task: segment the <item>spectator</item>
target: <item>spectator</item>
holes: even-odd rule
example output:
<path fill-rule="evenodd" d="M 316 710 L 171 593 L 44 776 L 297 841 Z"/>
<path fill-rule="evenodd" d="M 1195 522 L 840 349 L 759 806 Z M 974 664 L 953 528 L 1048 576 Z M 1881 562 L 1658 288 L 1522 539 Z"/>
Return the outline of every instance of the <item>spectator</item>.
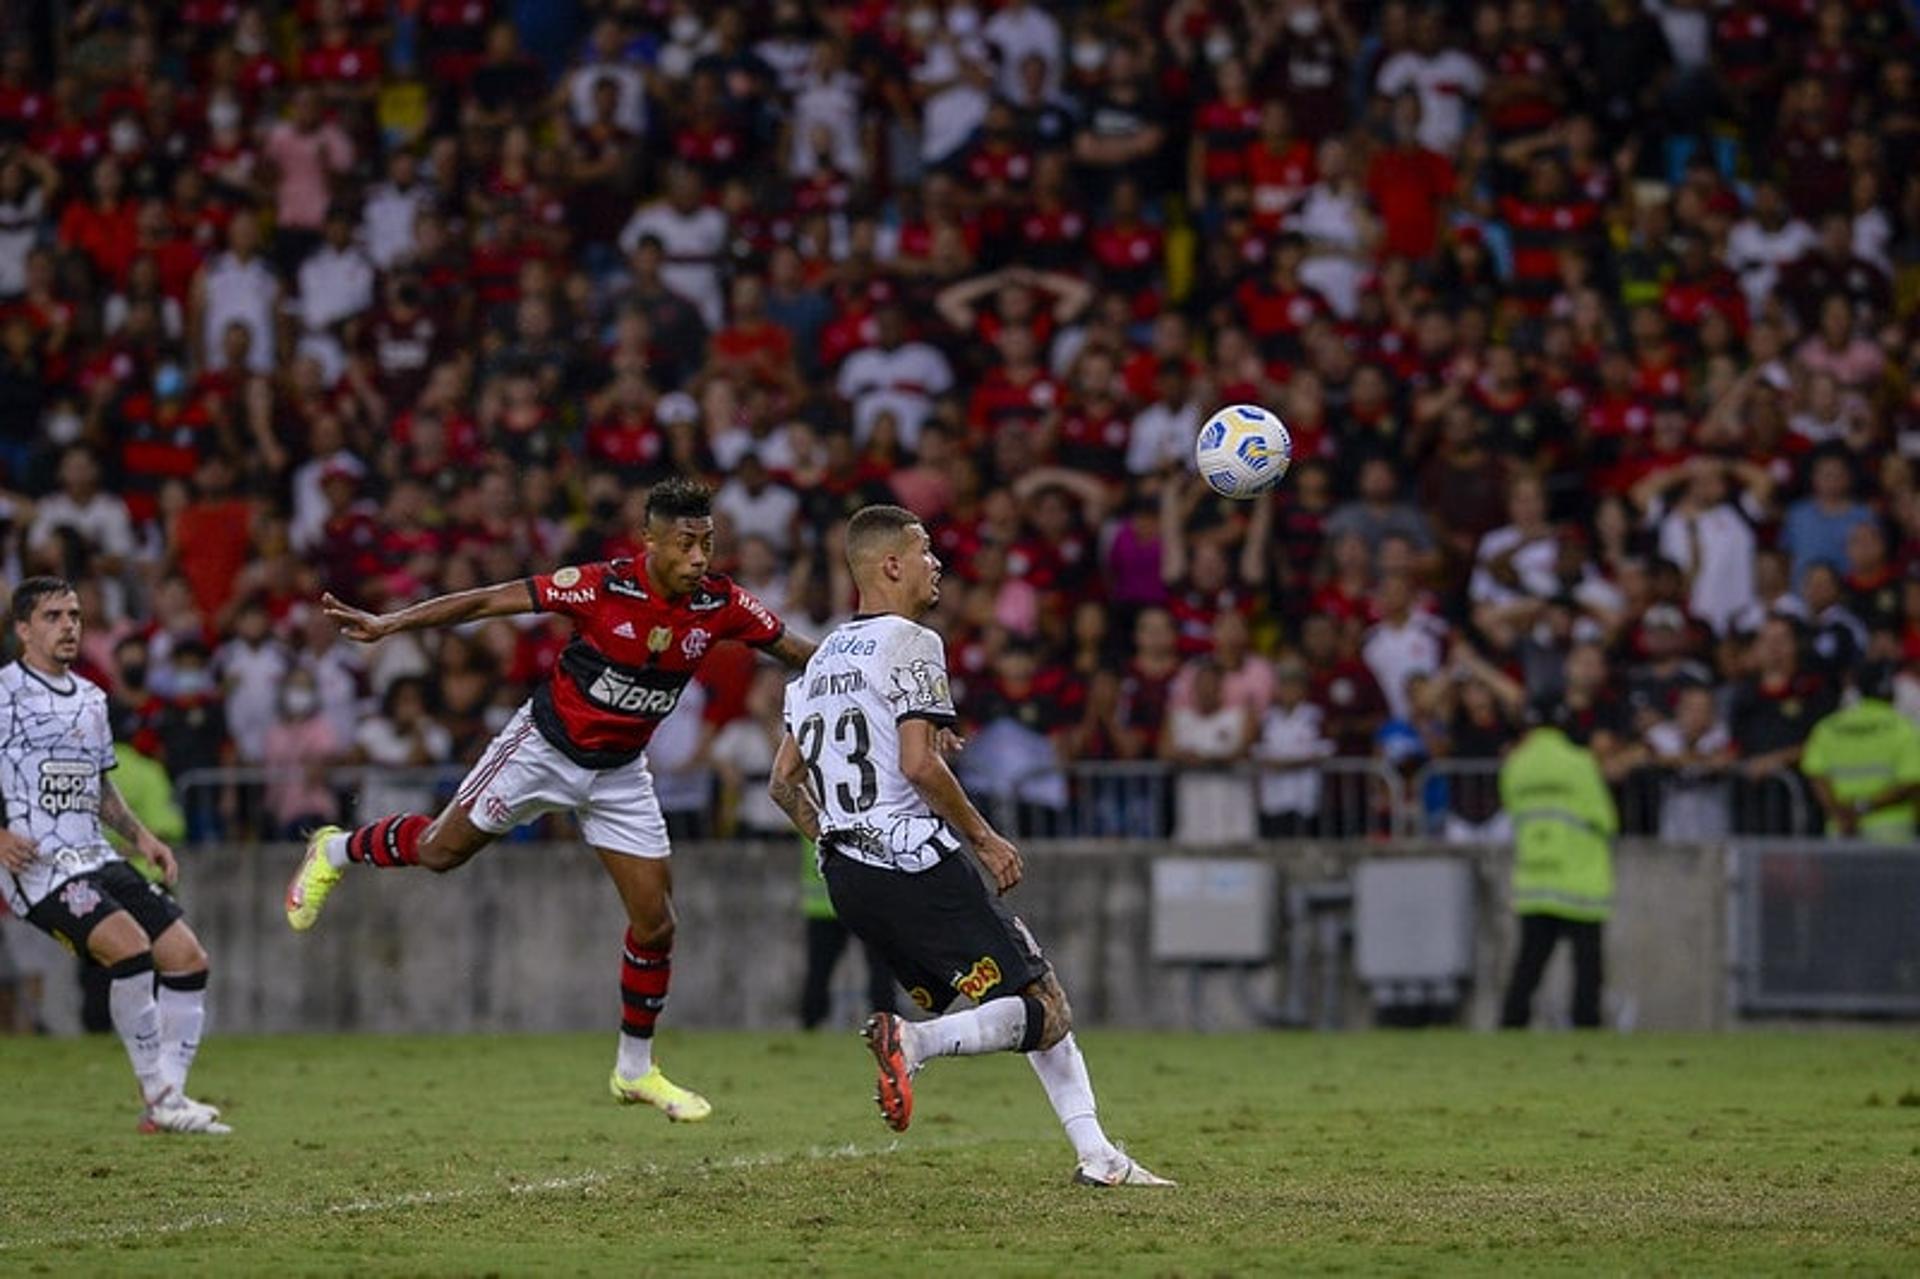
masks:
<path fill-rule="evenodd" d="M 1233 843 L 1251 838 L 1254 828 L 1250 779 L 1230 768 L 1246 759 L 1255 725 L 1243 706 L 1230 704 L 1224 699 L 1222 671 L 1212 663 L 1202 663 L 1194 673 L 1192 705 L 1172 708 L 1159 748 L 1160 757 L 1181 767 L 1175 793 L 1176 824 L 1173 837 L 1182 843 L 1201 844 Z"/>
<path fill-rule="evenodd" d="M 665 198 L 638 209 L 620 232 L 618 243 L 623 252 L 635 256 L 650 240 L 666 261 L 659 269 L 659 283 L 692 305 L 706 331 L 720 328 L 723 322 L 723 296 L 720 269 L 728 231 L 726 214 L 702 202 L 702 182 L 694 169 L 682 163 L 669 169 Z"/>
<path fill-rule="evenodd" d="M 1678 467 L 1651 474 L 1636 486 L 1635 500 L 1646 509 L 1648 521 L 1658 527 L 1658 553 L 1680 566 L 1688 585 L 1688 611 L 1722 633 L 1754 600 L 1754 557 L 1759 543 L 1753 527 L 1765 519 L 1773 480 L 1761 466 L 1745 462 L 1729 462 L 1702 456 Z M 1669 504 L 1668 493 L 1682 484 L 1679 499 Z M 1742 486 L 1737 497 L 1728 492 L 1734 479 Z"/>
<path fill-rule="evenodd" d="M 188 315 L 189 348 L 198 368 L 215 373 L 236 366 L 261 375 L 273 371 L 276 354 L 280 284 L 265 261 L 259 257 L 260 231 L 253 215 L 244 212 L 234 216 L 227 229 L 228 253 L 210 258 L 194 277 Z M 236 327 L 246 335 L 237 355 L 227 336 Z"/>
<path fill-rule="evenodd" d="M 1747 675 L 1734 688 L 1728 716 L 1730 730 L 1740 753 L 1740 776 L 1735 788 L 1735 815 L 1739 833 L 1796 834 L 1786 820 L 1791 807 L 1779 788 L 1799 788 L 1796 780 L 1784 771 L 1796 766 L 1813 725 L 1833 708 L 1835 699 L 1828 681 L 1819 674 L 1801 669 L 1796 624 L 1786 617 L 1770 617 L 1762 623 L 1747 655 Z"/>
<path fill-rule="evenodd" d="M 1053 736 L 1064 726 L 1054 672 L 1042 673 L 1035 653 L 1028 647 L 1013 644 L 997 655 L 986 688 L 967 697 L 966 717 L 976 726 L 972 735 L 973 750 L 961 759 L 967 781 L 1001 806 L 1013 829 L 1027 835 L 1063 834 L 1068 816 L 1068 793 Z"/>
<path fill-rule="evenodd" d="M 1706 841 L 1722 838 L 1730 831 L 1730 792 L 1725 772 L 1736 757 L 1733 740 L 1717 711 L 1710 685 L 1690 682 L 1679 689 L 1671 717 L 1662 719 L 1647 730 L 1647 742 L 1653 762 L 1666 771 L 1657 833 L 1661 839 L 1677 842 Z"/>
<path fill-rule="evenodd" d="M 281 274 L 291 277 L 321 240 L 323 221 L 332 202 L 335 179 L 350 172 L 356 160 L 352 142 L 340 125 L 323 118 L 321 92 L 309 84 L 294 89 L 289 99 L 287 116 L 267 130 L 261 154 L 270 167 L 274 192 L 275 258 Z"/>
<path fill-rule="evenodd" d="M 330 783 L 329 770 L 343 758 L 343 747 L 322 711 L 318 692 L 311 673 L 297 669 L 289 672 L 278 692 L 275 721 L 264 732 L 258 761 L 267 769 L 265 808 L 274 838 L 303 839 L 312 829 L 338 820 L 340 803 Z"/>
<path fill-rule="evenodd" d="M 1403 573 L 1381 579 L 1378 594 L 1380 619 L 1367 634 L 1362 651 L 1367 665 L 1384 696 L 1390 714 L 1399 719 L 1410 719 L 1413 709 L 1406 685 L 1412 676 L 1432 676 L 1440 671 L 1444 655 L 1445 625 L 1439 619 L 1414 611 L 1414 582 Z"/>
<path fill-rule="evenodd" d="M 1321 779 L 1316 763 L 1335 754 L 1335 744 L 1325 733 L 1325 709 L 1308 699 L 1308 670 L 1298 658 L 1282 659 L 1275 669 L 1275 696 L 1258 721 L 1259 735 L 1251 749 L 1252 758 L 1259 764 L 1258 789 L 1259 836 L 1264 839 L 1295 838 L 1316 833 L 1316 819 L 1321 807 Z"/>
<path fill-rule="evenodd" d="M 1450 46 L 1444 14 L 1440 9 L 1427 7 L 1414 22 L 1414 46 L 1396 53 L 1380 66 L 1374 88 L 1378 93 L 1391 99 L 1409 89 L 1418 95 L 1420 114 L 1418 138 L 1422 146 L 1444 157 L 1456 154 L 1465 135 L 1469 110 L 1486 87 L 1486 71 L 1472 55 Z"/>
<path fill-rule="evenodd" d="M 852 407 L 855 440 L 863 444 L 871 435 L 876 417 L 884 411 L 893 414 L 902 447 L 912 452 L 917 446 L 920 432 L 932 410 L 934 401 L 953 387 L 953 373 L 945 356 L 927 342 L 909 340 L 905 311 L 899 304 L 888 302 L 874 312 L 875 338 L 873 344 L 854 351 L 842 364 L 835 383 L 838 395 Z"/>

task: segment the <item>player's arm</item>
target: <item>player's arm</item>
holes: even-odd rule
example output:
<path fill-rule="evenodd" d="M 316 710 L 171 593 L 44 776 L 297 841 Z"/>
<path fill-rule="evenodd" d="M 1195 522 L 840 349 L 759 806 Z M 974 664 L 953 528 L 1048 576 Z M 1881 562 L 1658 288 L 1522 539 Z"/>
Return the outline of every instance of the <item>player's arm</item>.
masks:
<path fill-rule="evenodd" d="M 1018 884 L 1022 875 L 1021 858 L 1015 846 L 994 830 L 973 804 L 948 766 L 936 738 L 936 725 L 927 718 L 913 716 L 899 722 L 900 762 L 902 773 L 935 812 L 969 842 L 1001 894 Z"/>
<path fill-rule="evenodd" d="M 178 865 L 171 848 L 148 829 L 133 812 L 109 777 L 101 775 L 101 796 L 100 819 L 102 824 L 125 839 L 140 855 L 153 863 L 161 872 L 167 884 L 172 885 L 178 878 Z"/>
<path fill-rule="evenodd" d="M 820 839 L 819 810 L 806 784 L 807 770 L 794 736 L 789 732 L 784 734 L 772 765 L 767 792 L 799 831 L 808 839 L 816 842 Z"/>
<path fill-rule="evenodd" d="M 804 669 L 817 648 L 817 643 L 789 630 L 783 630 L 776 638 L 762 646 L 762 650 L 790 669 L 798 671 Z"/>
<path fill-rule="evenodd" d="M 349 639 L 368 643 L 399 632 L 448 626 L 481 619 L 519 615 L 536 611 L 536 599 L 525 580 L 482 587 L 427 599 L 386 614 L 373 614 L 348 606 L 329 593 L 321 597 L 322 610 Z"/>

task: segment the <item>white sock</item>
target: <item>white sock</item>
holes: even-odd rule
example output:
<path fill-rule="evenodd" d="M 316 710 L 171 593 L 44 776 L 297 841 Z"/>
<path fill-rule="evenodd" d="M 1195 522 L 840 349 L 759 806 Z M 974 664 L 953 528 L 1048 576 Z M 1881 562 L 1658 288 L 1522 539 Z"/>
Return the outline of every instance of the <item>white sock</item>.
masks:
<path fill-rule="evenodd" d="M 330 865 L 338 869 L 345 869 L 350 863 L 347 848 L 348 835 L 344 832 L 327 837 L 322 843 L 323 853 Z"/>
<path fill-rule="evenodd" d="M 617 1072 L 623 1079 L 634 1079 L 644 1076 L 650 1072 L 652 1066 L 651 1053 L 652 1037 L 642 1038 L 622 1032 L 619 1036 L 617 1063 Z"/>
<path fill-rule="evenodd" d="M 1069 1033 L 1051 1048 L 1026 1054 L 1041 1082 L 1053 1107 L 1080 1159 L 1105 1164 L 1120 1154 L 1104 1133 L 1097 1118 L 1095 1099 L 1086 1065 L 1073 1035 Z"/>
<path fill-rule="evenodd" d="M 187 1078 L 198 1050 L 205 1023 L 205 985 L 206 973 L 192 974 L 198 984 L 189 989 L 169 984 L 166 975 L 161 977 L 155 997 L 161 1041 L 160 1064 L 168 1082 L 185 1094 Z"/>
<path fill-rule="evenodd" d="M 145 962 L 136 967 L 118 964 L 109 988 L 109 1008 L 112 1022 L 124 1045 L 144 1097 L 150 1101 L 159 1098 L 170 1086 L 161 1065 L 162 1041 L 158 1009 L 154 995 L 154 975 L 150 957 L 143 957 Z"/>
<path fill-rule="evenodd" d="M 978 1007 L 916 1023 L 903 1023 L 902 1041 L 910 1069 L 933 1057 L 975 1055 L 1012 1050 L 1018 1047 L 1025 1033 L 1027 1014 L 1025 1000 L 1004 997 L 990 1000 Z"/>

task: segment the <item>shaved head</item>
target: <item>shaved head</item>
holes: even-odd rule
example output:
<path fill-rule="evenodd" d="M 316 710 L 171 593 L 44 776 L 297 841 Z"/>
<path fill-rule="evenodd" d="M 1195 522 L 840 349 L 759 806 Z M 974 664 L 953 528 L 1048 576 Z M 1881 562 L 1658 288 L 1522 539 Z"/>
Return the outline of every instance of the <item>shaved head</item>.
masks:
<path fill-rule="evenodd" d="M 896 554 L 907 548 L 908 532 L 922 525 L 920 518 L 902 507 L 891 505 L 876 505 L 863 508 L 850 518 L 847 530 L 846 551 L 849 567 L 859 576 L 862 566 L 888 554 Z"/>

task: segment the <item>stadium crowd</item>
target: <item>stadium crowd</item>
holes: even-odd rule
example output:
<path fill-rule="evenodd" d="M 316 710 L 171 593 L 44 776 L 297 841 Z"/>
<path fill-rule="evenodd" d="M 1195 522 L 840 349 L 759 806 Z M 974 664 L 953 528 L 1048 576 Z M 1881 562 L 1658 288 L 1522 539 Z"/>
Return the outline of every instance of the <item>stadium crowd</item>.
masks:
<path fill-rule="evenodd" d="M 63 29 L 21 29 L 0 57 L 0 446 L 5 577 L 54 570 L 79 583 L 90 624 L 83 671 L 110 688 L 124 733 L 175 775 L 231 762 L 276 770 L 257 811 L 209 800 L 189 813 L 199 833 L 284 833 L 338 812 L 329 764 L 423 765 L 471 759 L 558 654 L 569 624 L 541 617 L 353 647 L 313 607 L 321 590 L 373 609 L 572 562 L 631 553 L 645 485 L 676 469 L 714 482 L 725 569 L 810 635 L 855 607 L 836 539 L 850 508 L 896 500 L 927 519 L 949 573 L 938 617 L 970 732 L 973 784 L 1019 801 L 1022 828 L 1154 831 L 1210 811 L 1212 776 L 1142 816 L 1108 778 L 1069 785 L 1054 762 L 1267 763 L 1255 793 L 1263 831 L 1310 830 L 1322 801 L 1314 760 L 1370 756 L 1408 774 L 1426 760 L 1496 758 L 1543 697 L 1625 788 L 1661 768 L 1665 813 L 1711 834 L 1769 784 L 1860 674 L 1920 663 L 1920 342 L 1911 289 L 1920 252 L 1920 90 L 1904 9 L 1872 0 L 1517 0 L 1433 7 L 1313 0 L 623 2 L 528 5 L 480 0 L 88 1 Z M 712 668 L 651 750 L 663 803 L 681 831 L 784 827 L 758 793 L 779 718 L 779 681 L 740 649 Z M 1295 470 L 1273 498 L 1215 500 L 1191 474 L 1191 438 L 1212 408 L 1239 400 L 1274 406 L 1293 430 Z M 1490 787 L 1461 784 L 1432 800 L 1434 822 L 1470 835 L 1498 823 Z M 1920 715 L 1920 680 L 1899 674 L 1891 696 Z"/>

